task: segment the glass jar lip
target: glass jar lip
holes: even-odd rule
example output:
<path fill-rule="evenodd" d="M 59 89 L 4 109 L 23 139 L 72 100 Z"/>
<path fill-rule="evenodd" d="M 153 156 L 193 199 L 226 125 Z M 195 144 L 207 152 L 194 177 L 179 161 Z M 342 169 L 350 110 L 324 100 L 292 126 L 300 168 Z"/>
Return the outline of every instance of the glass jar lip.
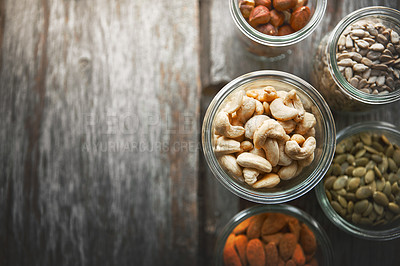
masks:
<path fill-rule="evenodd" d="M 237 0 L 229 0 L 230 5 L 230 9 L 231 15 L 236 25 L 243 34 L 252 40 L 258 43 L 268 46 L 272 46 L 279 47 L 292 45 L 297 43 L 304 39 L 308 36 L 314 31 L 321 21 L 323 17 L 326 10 L 327 4 L 327 0 L 317 0 L 317 4 L 313 15 L 310 20 L 306 26 L 295 33 L 283 36 L 272 36 L 264 34 L 251 27 L 241 14 Z"/>
<path fill-rule="evenodd" d="M 400 89 L 395 90 L 387 94 L 377 95 L 365 93 L 353 87 L 345 78 L 341 73 L 337 64 L 336 55 L 337 44 L 340 36 L 347 27 L 357 21 L 372 16 L 378 16 L 393 20 L 397 20 L 398 25 L 400 22 L 400 11 L 392 8 L 381 6 L 372 6 L 359 9 L 347 15 L 338 23 L 329 36 L 327 49 L 328 65 L 329 69 L 336 84 L 343 93 L 349 97 L 357 100 L 362 103 L 373 105 L 381 105 L 394 102 L 400 99 Z"/>
<path fill-rule="evenodd" d="M 400 237 L 400 227 L 396 227 L 383 230 L 374 230 L 357 226 L 349 222 L 340 216 L 332 207 L 326 195 L 324 187 L 323 180 L 315 187 L 315 192 L 318 201 L 323 211 L 330 221 L 343 231 L 363 239 L 382 241 L 391 240 Z M 337 143 L 349 136 L 370 130 L 373 131 L 385 131 L 400 136 L 399 128 L 392 124 L 380 121 L 369 121 L 365 122 L 360 122 L 342 129 L 341 131 L 337 133 Z"/>
<path fill-rule="evenodd" d="M 334 119 L 329 107 L 319 92 L 308 83 L 300 78 L 292 74 L 280 71 L 270 70 L 262 70 L 245 74 L 236 78 L 223 87 L 217 94 L 211 102 L 204 117 L 202 131 L 202 147 L 206 161 L 212 172 L 219 182 L 223 185 L 230 191 L 241 198 L 254 202 L 266 204 L 276 204 L 286 202 L 297 198 L 305 194 L 315 187 L 325 174 L 334 156 L 334 151 L 336 146 L 335 137 L 336 133 Z M 235 181 L 229 176 L 225 172 L 219 164 L 212 146 L 212 123 L 219 107 L 225 98 L 234 90 L 242 85 L 255 80 L 270 78 L 293 84 L 307 94 L 321 113 L 325 120 L 323 124 L 324 130 L 323 140 L 326 140 L 323 152 L 318 163 L 309 176 L 297 185 L 287 190 L 276 192 L 267 192 L 251 190 Z"/>
<path fill-rule="evenodd" d="M 277 205 L 256 205 L 243 210 L 238 213 L 230 219 L 230 220 L 224 227 L 219 234 L 215 247 L 214 253 L 216 264 L 217 266 L 221 255 L 227 238 L 234 228 L 241 222 L 250 217 L 261 213 L 270 212 L 277 212 L 292 216 L 298 219 L 302 222 L 306 224 L 314 233 L 316 237 L 318 245 L 322 249 L 322 253 L 324 258 L 324 265 L 328 266 L 333 265 L 334 252 L 331 241 L 323 228 L 311 215 L 304 211 L 294 206 L 285 204 L 281 204 Z"/>

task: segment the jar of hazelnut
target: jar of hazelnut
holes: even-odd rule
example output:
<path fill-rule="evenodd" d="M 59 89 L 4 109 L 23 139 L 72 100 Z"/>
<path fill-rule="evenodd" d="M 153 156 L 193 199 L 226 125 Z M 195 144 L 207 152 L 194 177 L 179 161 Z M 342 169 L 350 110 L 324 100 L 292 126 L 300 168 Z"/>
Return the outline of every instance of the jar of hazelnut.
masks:
<path fill-rule="evenodd" d="M 400 11 L 386 7 L 374 6 L 357 10 L 343 18 L 331 32 L 324 36 L 317 49 L 313 62 L 313 69 L 311 77 L 313 85 L 319 90 L 332 109 L 337 112 L 364 112 L 373 110 L 377 107 L 392 103 L 400 99 Z"/>
<path fill-rule="evenodd" d="M 231 14 L 236 26 L 238 36 L 245 48 L 245 49 L 261 58 L 267 59 L 271 61 L 284 58 L 294 45 L 304 39 L 312 33 L 321 21 L 326 9 L 327 0 L 230 0 L 230 8 Z"/>

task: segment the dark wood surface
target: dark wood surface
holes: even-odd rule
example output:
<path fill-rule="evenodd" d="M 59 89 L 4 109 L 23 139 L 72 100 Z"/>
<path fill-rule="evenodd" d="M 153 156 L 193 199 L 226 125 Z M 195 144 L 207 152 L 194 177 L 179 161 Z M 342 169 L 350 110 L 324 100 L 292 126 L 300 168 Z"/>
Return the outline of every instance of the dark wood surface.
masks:
<path fill-rule="evenodd" d="M 365 6 L 378 5 L 400 8 L 400 1 L 350 0 L 328 1 L 328 8 L 322 23 L 312 35 L 298 45 L 286 60 L 272 63 L 261 62 L 247 55 L 235 38 L 227 0 L 180 0 L 151 3 L 140 1 L 112 0 L 0 0 L 0 265 L 212 265 L 213 249 L 217 235 L 234 214 L 252 204 L 236 197 L 219 184 L 206 166 L 200 147 L 201 118 L 213 95 L 228 81 L 246 72 L 261 69 L 275 69 L 287 71 L 310 81 L 310 54 L 323 35 L 334 27 L 342 17 L 352 11 Z M 400 240 L 381 242 L 359 240 L 340 231 L 326 219 L 311 192 L 301 198 L 289 203 L 298 206 L 313 215 L 325 228 L 335 248 L 335 265 L 399 265 Z M 366 115 L 335 115 L 337 130 L 357 121 L 382 120 L 399 126 L 400 102 Z"/>

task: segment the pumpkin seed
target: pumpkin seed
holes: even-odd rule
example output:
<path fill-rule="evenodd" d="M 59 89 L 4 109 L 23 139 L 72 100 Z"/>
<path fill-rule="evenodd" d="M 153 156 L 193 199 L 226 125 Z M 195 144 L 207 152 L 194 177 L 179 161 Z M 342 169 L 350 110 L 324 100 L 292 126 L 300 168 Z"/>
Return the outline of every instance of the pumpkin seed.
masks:
<path fill-rule="evenodd" d="M 379 205 L 374 202 L 373 205 L 375 211 L 378 215 L 382 215 L 384 211 L 384 207 L 380 205 Z"/>
<path fill-rule="evenodd" d="M 343 196 L 339 195 L 338 197 L 338 201 L 340 205 L 344 208 L 347 208 L 347 201 Z"/>
<path fill-rule="evenodd" d="M 361 177 L 365 175 L 366 174 L 366 170 L 365 167 L 358 167 L 354 169 L 352 175 L 356 177 Z"/>
<path fill-rule="evenodd" d="M 398 167 L 396 164 L 396 163 L 392 158 L 388 158 L 388 164 L 389 170 L 393 172 L 397 172 L 399 168 Z"/>
<path fill-rule="evenodd" d="M 390 197 L 391 193 L 392 195 L 391 188 L 391 184 L 388 180 L 385 184 L 385 185 L 382 192 L 388 197 Z"/>
<path fill-rule="evenodd" d="M 333 184 L 333 188 L 334 190 L 338 190 L 344 188 L 347 184 L 348 177 L 346 176 L 341 176 L 339 177 L 335 180 Z"/>
<path fill-rule="evenodd" d="M 362 217 L 363 216 L 365 217 L 370 215 L 373 210 L 373 206 L 372 203 L 369 202 L 367 207 L 366 210 L 362 213 Z"/>
<path fill-rule="evenodd" d="M 373 170 L 368 170 L 365 175 L 364 179 L 367 184 L 368 184 L 375 180 L 375 174 Z"/>
<path fill-rule="evenodd" d="M 399 205 L 395 204 L 397 203 L 391 202 L 388 205 L 388 209 L 394 213 L 396 214 L 400 214 L 400 209 Z"/>
<path fill-rule="evenodd" d="M 349 201 L 347 204 L 347 213 L 351 214 L 352 213 L 354 212 L 354 203 L 353 201 Z"/>
<path fill-rule="evenodd" d="M 354 177 L 356 178 L 351 178 L 348 182 L 348 190 L 352 191 L 359 187 L 360 183 L 360 178 L 358 177 Z"/>
<path fill-rule="evenodd" d="M 373 197 L 374 201 L 378 204 L 383 206 L 387 206 L 389 202 L 389 201 L 386 195 L 383 193 L 379 191 L 375 191 L 377 192 L 374 192 Z"/>
<path fill-rule="evenodd" d="M 371 134 L 367 133 L 360 133 L 360 138 L 362 142 L 366 145 L 371 145 L 372 143 L 372 138 Z"/>
<path fill-rule="evenodd" d="M 392 157 L 396 164 L 396 165 L 400 165 L 400 150 L 396 149 L 393 153 L 393 156 Z"/>
<path fill-rule="evenodd" d="M 345 195 L 345 198 L 349 201 L 356 201 L 357 199 L 355 195 L 355 193 L 349 192 Z"/>
<path fill-rule="evenodd" d="M 382 161 L 382 156 L 381 156 L 377 154 L 372 154 L 371 157 L 372 160 L 377 163 L 381 163 Z"/>
<path fill-rule="evenodd" d="M 341 165 L 337 163 L 336 163 L 332 165 L 332 173 L 334 176 L 338 176 L 341 175 L 342 172 Z"/>
<path fill-rule="evenodd" d="M 355 165 L 358 166 L 366 166 L 369 161 L 368 158 L 362 157 L 360 158 L 356 158 L 355 161 Z M 366 150 L 361 150 L 364 151 Z"/>
<path fill-rule="evenodd" d="M 352 222 L 356 224 L 360 223 L 361 217 L 361 215 L 357 213 L 353 213 L 352 216 Z"/>
<path fill-rule="evenodd" d="M 345 174 L 351 176 L 353 171 L 355 168 L 354 166 L 348 166 L 345 171 Z"/>
<path fill-rule="evenodd" d="M 354 212 L 360 214 L 364 212 L 367 208 L 369 203 L 367 199 L 359 201 L 354 204 Z"/>
<path fill-rule="evenodd" d="M 360 187 L 356 190 L 356 191 L 355 195 L 357 199 L 365 199 L 371 196 L 372 196 L 373 192 L 371 188 L 368 186 L 362 186 Z"/>

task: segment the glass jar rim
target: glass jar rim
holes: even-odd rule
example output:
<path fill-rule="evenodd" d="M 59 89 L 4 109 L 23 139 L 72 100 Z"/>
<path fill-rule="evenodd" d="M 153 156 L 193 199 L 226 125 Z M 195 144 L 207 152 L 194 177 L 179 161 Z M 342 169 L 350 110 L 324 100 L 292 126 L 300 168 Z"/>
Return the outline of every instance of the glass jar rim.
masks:
<path fill-rule="evenodd" d="M 332 207 L 326 195 L 324 187 L 323 180 L 315 187 L 315 193 L 318 201 L 323 211 L 330 221 L 343 231 L 363 239 L 382 241 L 391 240 L 400 237 L 400 227 L 396 227 L 383 230 L 374 230 L 357 226 L 349 222 L 340 216 Z M 340 130 L 337 134 L 337 143 L 349 136 L 367 131 L 376 131 L 383 130 L 400 136 L 399 128 L 390 123 L 379 121 L 368 121 L 366 122 L 360 122 Z"/>
<path fill-rule="evenodd" d="M 292 216 L 298 219 L 302 222 L 306 224 L 313 232 L 316 236 L 317 241 L 318 245 L 324 250 L 322 251 L 324 258 L 324 265 L 328 266 L 333 265 L 334 252 L 331 241 L 323 228 L 311 215 L 304 211 L 294 206 L 285 204 L 281 204 L 277 205 L 256 205 L 248 208 L 241 211 L 231 218 L 221 231 L 217 239 L 214 252 L 215 256 L 215 261 L 218 262 L 226 240 L 229 235 L 234 228 L 243 221 L 251 216 L 263 213 L 270 212 L 277 212 Z"/>
<path fill-rule="evenodd" d="M 245 20 L 241 13 L 237 0 L 229 0 L 230 8 L 230 12 L 233 19 L 236 25 L 243 34 L 252 40 L 262 45 L 280 47 L 292 45 L 297 43 L 309 36 L 316 28 L 318 26 L 322 19 L 326 10 L 327 4 L 327 0 L 317 0 L 317 4 L 314 13 L 311 18 L 307 25 L 298 31 L 288 35 L 280 36 L 272 36 L 262 33 L 251 27 L 249 23 Z"/>
<path fill-rule="evenodd" d="M 335 137 L 336 133 L 334 119 L 329 107 L 319 92 L 308 83 L 302 79 L 292 74 L 280 71 L 270 70 L 262 70 L 245 74 L 236 78 L 223 87 L 217 94 L 211 102 L 204 117 L 202 132 L 202 146 L 205 158 L 209 167 L 214 175 L 219 181 L 223 185 L 230 191 L 241 198 L 254 202 L 268 204 L 274 204 L 286 202 L 302 196 L 316 186 L 326 172 L 333 158 L 336 145 Z M 289 83 L 302 90 L 313 102 L 325 120 L 322 125 L 324 134 L 323 137 L 326 141 L 322 155 L 316 166 L 307 178 L 305 178 L 302 182 L 291 188 L 283 191 L 275 192 L 267 192 L 251 190 L 240 184 L 227 175 L 218 162 L 212 146 L 212 123 L 220 105 L 229 94 L 231 92 L 242 85 L 258 79 L 272 78 L 280 81 Z"/>
<path fill-rule="evenodd" d="M 341 73 L 337 64 L 336 56 L 337 44 L 340 37 L 345 29 L 352 24 L 364 18 L 374 16 L 383 17 L 392 21 L 397 20 L 397 24 L 400 24 L 400 11 L 392 8 L 381 6 L 372 6 L 359 9 L 349 14 L 340 20 L 329 36 L 326 54 L 327 54 L 328 67 L 332 77 L 338 87 L 345 95 L 362 103 L 373 105 L 381 105 L 394 102 L 400 99 L 400 89 L 395 90 L 386 94 L 376 95 L 363 92 L 353 87 L 345 78 Z"/>

